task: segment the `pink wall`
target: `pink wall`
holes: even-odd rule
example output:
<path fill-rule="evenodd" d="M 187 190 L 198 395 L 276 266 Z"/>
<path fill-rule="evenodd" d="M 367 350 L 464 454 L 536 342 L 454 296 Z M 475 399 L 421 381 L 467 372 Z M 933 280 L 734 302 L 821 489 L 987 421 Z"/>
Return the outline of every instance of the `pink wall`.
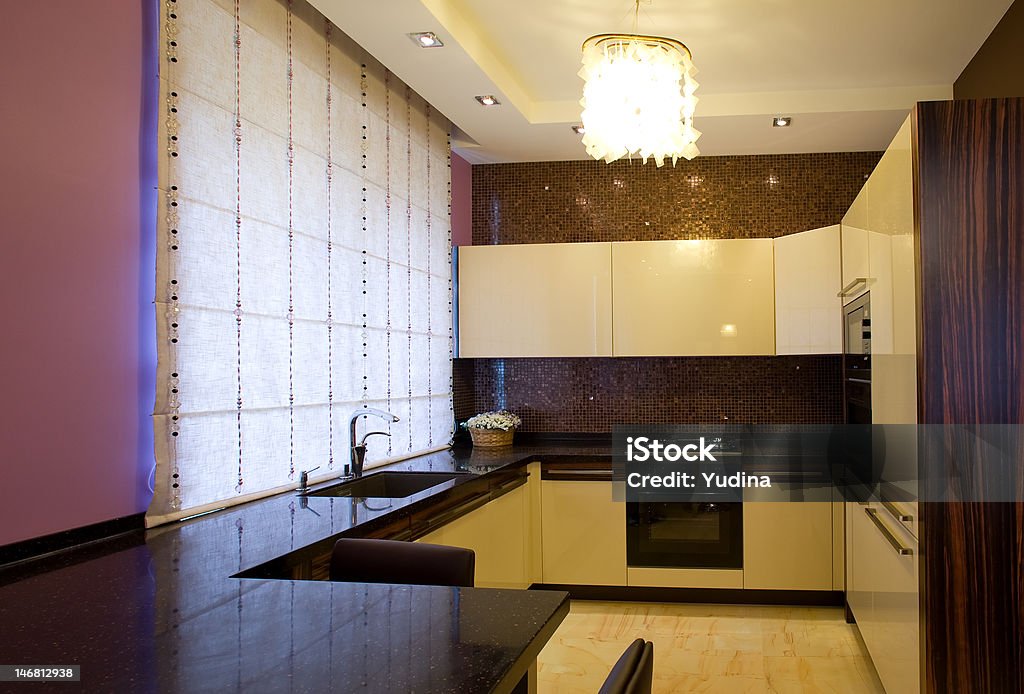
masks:
<path fill-rule="evenodd" d="M 452 181 L 452 237 L 453 245 L 472 245 L 472 165 L 453 152 L 451 173 Z"/>
<path fill-rule="evenodd" d="M 22 2 L 4 2 L 0 33 L 0 251 L 0 478 L 0 545 L 144 511 L 149 501 L 147 479 L 152 462 L 152 436 L 147 415 L 153 403 L 153 236 L 155 168 L 155 41 L 156 3 L 152 0 L 92 0 L 88 2 Z"/>

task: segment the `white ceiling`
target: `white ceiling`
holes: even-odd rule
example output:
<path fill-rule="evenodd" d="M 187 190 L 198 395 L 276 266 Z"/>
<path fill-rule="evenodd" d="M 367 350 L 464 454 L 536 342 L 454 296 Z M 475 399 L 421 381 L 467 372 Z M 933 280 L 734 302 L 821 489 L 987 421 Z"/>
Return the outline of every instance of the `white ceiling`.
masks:
<path fill-rule="evenodd" d="M 952 84 L 1013 1 L 1009 0 L 641 0 L 638 32 L 681 39 L 692 50 L 700 84 L 695 124 L 704 134 L 698 143 L 703 155 L 884 150 L 915 101 L 952 98 Z M 596 33 L 633 32 L 633 0 L 311 0 L 313 5 L 455 123 L 459 130 L 455 144 L 460 154 L 473 162 L 587 159 L 581 140 L 569 127 L 579 122 L 582 82 L 578 76 L 581 41 Z M 446 43 L 442 49 L 420 49 L 405 34 L 432 30 Z M 472 97 L 492 93 L 502 101 L 501 107 L 483 108 Z M 788 129 L 771 128 L 772 115 L 792 115 L 794 124 Z"/>

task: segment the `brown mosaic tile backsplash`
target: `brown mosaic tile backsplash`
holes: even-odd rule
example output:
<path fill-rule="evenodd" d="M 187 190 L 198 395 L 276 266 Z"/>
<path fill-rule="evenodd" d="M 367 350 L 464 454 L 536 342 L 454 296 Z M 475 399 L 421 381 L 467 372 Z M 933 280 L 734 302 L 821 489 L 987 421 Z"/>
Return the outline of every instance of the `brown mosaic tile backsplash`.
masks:
<path fill-rule="evenodd" d="M 472 231 L 474 244 L 575 242 L 715 238 L 775 237 L 838 223 L 881 156 L 881 152 L 702 157 L 659 168 L 635 162 L 564 161 L 477 165 L 473 167 Z"/>
<path fill-rule="evenodd" d="M 473 166 L 473 244 L 775 237 L 838 223 L 880 158 L 880 152 L 752 156 L 704 157 L 660 169 L 635 162 L 570 161 L 481 165 Z M 742 424 L 838 423 L 842 421 L 841 356 L 526 359 L 460 359 L 455 362 L 455 411 L 459 422 L 478 412 L 505 406 L 524 418 L 523 431 L 605 433 L 615 424 L 642 423 L 702 424 L 725 421 Z"/>
<path fill-rule="evenodd" d="M 699 424 L 722 422 L 745 424 L 836 423 L 843 420 L 841 355 L 748 357 L 461 359 L 455 360 L 455 411 L 459 423 L 478 412 L 505 407 L 523 417 L 523 432 L 551 432 L 609 433 L 614 424 L 642 423 Z"/>

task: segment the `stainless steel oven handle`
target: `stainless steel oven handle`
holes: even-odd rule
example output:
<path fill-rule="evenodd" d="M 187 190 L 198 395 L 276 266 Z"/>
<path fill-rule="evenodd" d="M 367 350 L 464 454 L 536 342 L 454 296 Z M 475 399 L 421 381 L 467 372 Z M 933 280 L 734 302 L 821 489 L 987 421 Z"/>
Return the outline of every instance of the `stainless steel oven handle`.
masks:
<path fill-rule="evenodd" d="M 865 508 L 864 511 L 894 549 L 898 555 L 903 556 L 913 555 L 913 549 L 902 546 L 899 541 L 877 516 L 877 509 L 871 508 Z"/>
<path fill-rule="evenodd" d="M 847 297 L 857 285 L 863 284 L 866 286 L 874 281 L 874 278 L 864 277 L 859 277 L 854 279 L 844 287 L 842 289 L 837 295 L 839 297 Z"/>

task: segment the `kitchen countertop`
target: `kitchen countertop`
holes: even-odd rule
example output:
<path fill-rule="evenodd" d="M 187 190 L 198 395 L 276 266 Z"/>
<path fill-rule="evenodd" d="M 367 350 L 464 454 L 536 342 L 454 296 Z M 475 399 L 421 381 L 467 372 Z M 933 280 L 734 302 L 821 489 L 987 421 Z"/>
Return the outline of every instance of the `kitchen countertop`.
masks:
<path fill-rule="evenodd" d="M 457 484 L 526 462 L 610 456 L 608 443 L 565 441 L 516 446 L 496 451 L 456 448 L 414 458 L 379 469 L 464 472 L 470 474 L 403 499 L 364 499 L 340 497 L 299 497 L 289 492 L 140 533 L 135 541 L 123 538 L 79 548 L 48 559 L 48 571 L 33 574 L 18 566 L 0 573 L 0 664 L 81 664 L 83 683 L 105 691 L 386 691 L 463 692 L 508 690 L 518 679 L 568 611 L 568 594 L 561 592 L 381 585 L 231 578 L 236 574 L 293 551 L 344 534 L 358 535 L 362 529 L 427 505 Z"/>

